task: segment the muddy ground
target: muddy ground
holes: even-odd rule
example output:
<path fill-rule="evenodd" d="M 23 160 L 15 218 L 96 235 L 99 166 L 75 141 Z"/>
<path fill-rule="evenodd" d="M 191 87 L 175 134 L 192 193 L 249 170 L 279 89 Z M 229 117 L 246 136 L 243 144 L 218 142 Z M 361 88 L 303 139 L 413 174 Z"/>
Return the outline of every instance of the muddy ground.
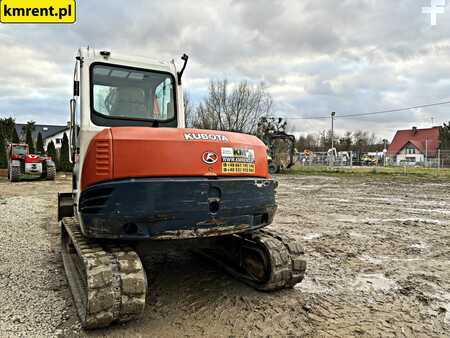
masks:
<path fill-rule="evenodd" d="M 404 337 L 419 336 L 444 337 L 450 333 L 450 182 L 385 178 L 281 176 L 278 192 L 279 210 L 273 226 L 303 241 L 308 261 L 307 277 L 295 289 L 266 294 L 258 292 L 234 280 L 207 262 L 188 253 L 171 252 L 163 256 L 143 258 L 149 278 L 149 302 L 142 320 L 125 325 L 86 333 L 80 329 L 62 268 L 58 244 L 58 226 L 56 220 L 56 192 L 70 190 L 70 179 L 60 177 L 57 182 L 25 182 L 12 185 L 5 180 L 0 180 L 0 222 L 4 228 L 0 234 L 0 336 L 68 336 L 81 334 L 91 337 L 114 336 L 270 336 L 290 335 L 311 337 L 322 336 Z"/>

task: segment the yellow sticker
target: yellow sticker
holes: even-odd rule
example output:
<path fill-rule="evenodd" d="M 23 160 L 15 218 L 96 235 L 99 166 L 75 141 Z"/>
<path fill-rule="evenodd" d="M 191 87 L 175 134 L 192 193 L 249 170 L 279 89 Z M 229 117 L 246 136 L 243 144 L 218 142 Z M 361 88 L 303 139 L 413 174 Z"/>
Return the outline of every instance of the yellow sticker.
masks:
<path fill-rule="evenodd" d="M 76 5 L 75 0 L 0 0 L 0 22 L 5 23 L 55 23 L 64 24 L 75 23 L 76 19 Z"/>
<path fill-rule="evenodd" d="M 227 162 L 223 162 L 222 165 L 222 172 L 225 173 L 239 173 L 254 174 L 255 172 L 255 164 L 251 163 L 247 163 Z"/>

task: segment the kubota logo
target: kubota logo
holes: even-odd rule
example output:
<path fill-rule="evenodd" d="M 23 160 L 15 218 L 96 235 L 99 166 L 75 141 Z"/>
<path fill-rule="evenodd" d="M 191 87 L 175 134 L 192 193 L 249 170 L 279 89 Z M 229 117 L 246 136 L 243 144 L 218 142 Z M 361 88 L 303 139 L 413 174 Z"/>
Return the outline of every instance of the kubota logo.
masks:
<path fill-rule="evenodd" d="M 217 162 L 218 160 L 218 155 L 216 153 L 212 152 L 205 152 L 204 154 L 203 152 L 202 158 L 203 162 L 207 164 L 213 164 Z"/>
<path fill-rule="evenodd" d="M 186 141 L 197 140 L 216 141 L 229 142 L 228 138 L 224 135 L 218 134 L 196 133 L 185 133 L 184 136 Z"/>

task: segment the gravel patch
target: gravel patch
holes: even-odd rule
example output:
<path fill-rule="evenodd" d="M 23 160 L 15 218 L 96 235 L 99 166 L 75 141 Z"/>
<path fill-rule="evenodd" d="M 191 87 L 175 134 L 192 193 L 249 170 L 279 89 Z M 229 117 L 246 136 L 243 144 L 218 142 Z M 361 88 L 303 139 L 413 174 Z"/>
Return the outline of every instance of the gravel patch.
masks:
<path fill-rule="evenodd" d="M 51 218 L 54 214 L 45 195 L 41 196 L 34 194 L 26 196 L 3 196 L 9 191 L 8 186 L 13 190 L 19 187 L 12 187 L 8 182 L 1 182 L 0 199 L 0 217 L 1 221 L 0 244 L 0 337 L 19 336 L 37 336 L 41 337 L 58 335 L 60 326 L 70 317 L 66 309 L 71 305 L 65 301 L 67 296 L 63 294 L 66 288 L 66 282 L 61 272 L 61 268 L 54 250 L 50 245 L 48 229 L 49 222 L 56 222 Z M 25 184 L 31 183 L 20 183 L 23 189 Z"/>

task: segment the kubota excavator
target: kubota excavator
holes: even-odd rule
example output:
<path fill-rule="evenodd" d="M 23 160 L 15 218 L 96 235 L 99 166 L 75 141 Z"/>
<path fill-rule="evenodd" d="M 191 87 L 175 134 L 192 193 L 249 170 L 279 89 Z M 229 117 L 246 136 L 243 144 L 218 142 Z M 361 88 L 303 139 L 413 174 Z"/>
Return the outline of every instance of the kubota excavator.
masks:
<path fill-rule="evenodd" d="M 259 290 L 269 291 L 292 287 L 303 279 L 306 266 L 302 248 L 297 242 L 280 233 L 261 229 L 272 223 L 276 208 L 275 195 L 276 183 L 268 173 L 266 146 L 256 137 L 243 134 L 208 130 L 186 129 L 181 84 L 188 57 L 183 55 L 184 65 L 178 72 L 174 62 L 159 62 L 144 58 L 130 57 L 83 47 L 76 58 L 74 78 L 74 97 L 71 101 L 71 157 L 74 162 L 72 193 L 60 193 L 58 197 L 58 218 L 61 222 L 62 255 L 66 273 L 80 320 L 84 328 L 96 328 L 130 320 L 142 315 L 146 301 L 147 287 L 146 273 L 135 248 L 138 243 L 150 249 L 175 242 L 183 247 L 195 250 L 218 264 L 235 277 Z"/>

